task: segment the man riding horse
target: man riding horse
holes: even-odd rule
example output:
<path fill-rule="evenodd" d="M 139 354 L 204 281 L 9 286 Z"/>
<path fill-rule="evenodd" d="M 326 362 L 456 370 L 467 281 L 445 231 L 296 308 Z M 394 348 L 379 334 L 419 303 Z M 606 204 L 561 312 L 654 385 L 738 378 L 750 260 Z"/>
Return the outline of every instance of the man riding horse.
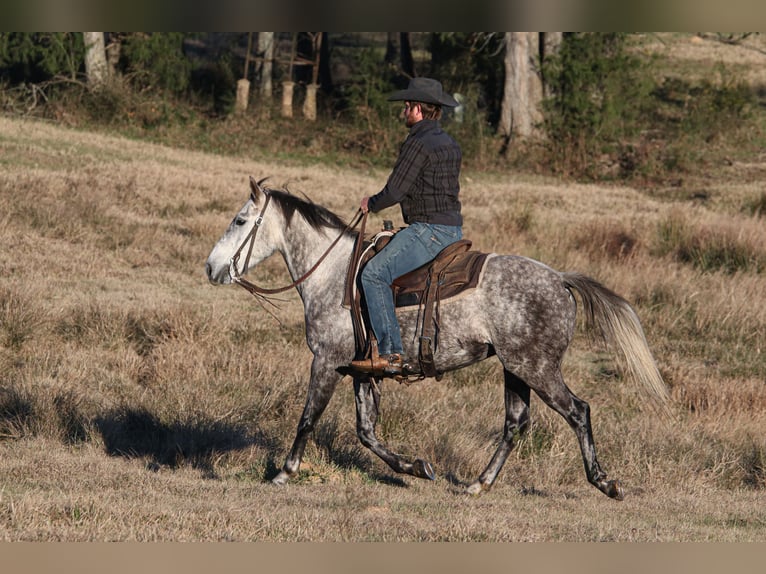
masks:
<path fill-rule="evenodd" d="M 398 158 L 384 188 L 376 195 L 362 197 L 360 210 L 375 212 L 399 204 L 407 227 L 395 234 L 391 241 L 363 268 L 361 279 L 371 328 L 377 343 L 378 352 L 365 359 L 352 361 L 351 366 L 359 371 L 376 375 L 401 375 L 416 371 L 405 357 L 391 287 L 395 279 L 431 261 L 444 248 L 462 238 L 462 223 L 459 179 L 462 155 L 459 144 L 442 129 L 439 122 L 443 106 L 455 107 L 459 103 L 443 90 L 440 82 L 429 78 L 412 78 L 407 88 L 391 94 L 388 101 L 404 101 L 403 118 L 410 131 L 400 150 Z"/>

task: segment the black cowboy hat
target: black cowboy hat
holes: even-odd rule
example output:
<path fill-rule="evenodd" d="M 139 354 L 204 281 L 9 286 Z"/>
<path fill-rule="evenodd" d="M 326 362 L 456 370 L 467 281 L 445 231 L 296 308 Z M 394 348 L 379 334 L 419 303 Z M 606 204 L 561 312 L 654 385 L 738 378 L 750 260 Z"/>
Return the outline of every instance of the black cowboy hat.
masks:
<path fill-rule="evenodd" d="M 411 78 L 407 89 L 398 91 L 388 97 L 388 101 L 413 101 L 452 107 L 459 106 L 458 102 L 449 94 L 444 92 L 441 83 L 434 79 L 422 77 Z"/>

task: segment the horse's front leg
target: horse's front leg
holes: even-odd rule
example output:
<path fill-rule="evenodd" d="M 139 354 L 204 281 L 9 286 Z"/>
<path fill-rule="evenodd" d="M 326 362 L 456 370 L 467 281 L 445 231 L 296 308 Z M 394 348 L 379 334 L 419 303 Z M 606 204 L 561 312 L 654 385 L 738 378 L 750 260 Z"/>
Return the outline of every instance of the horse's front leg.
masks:
<path fill-rule="evenodd" d="M 409 462 L 399 455 L 386 448 L 378 439 L 375 432 L 380 396 L 379 381 L 371 377 L 355 378 L 354 384 L 357 413 L 357 435 L 361 442 L 390 466 L 394 471 L 432 480 L 436 479 L 433 469 L 429 462 L 419 459 Z"/>
<path fill-rule="evenodd" d="M 281 485 L 286 484 L 290 478 L 298 472 L 302 458 L 308 439 L 320 417 L 327 406 L 342 376 L 337 373 L 334 368 L 325 361 L 315 358 L 312 364 L 311 375 L 305 406 L 299 422 L 295 438 L 290 452 L 280 472 L 272 480 L 273 484 Z"/>

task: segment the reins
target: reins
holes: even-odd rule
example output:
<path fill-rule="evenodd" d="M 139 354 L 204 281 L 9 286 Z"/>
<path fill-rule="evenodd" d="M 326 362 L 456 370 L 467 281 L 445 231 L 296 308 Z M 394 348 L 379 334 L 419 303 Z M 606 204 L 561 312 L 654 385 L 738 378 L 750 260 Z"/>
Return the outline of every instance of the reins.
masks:
<path fill-rule="evenodd" d="M 243 269 L 247 270 L 258 230 L 263 221 L 265 212 L 271 200 L 271 196 L 268 192 L 264 192 L 266 197 L 264 204 L 259 214 L 256 218 L 253 227 L 231 259 L 229 267 L 229 272 L 233 282 L 241 286 L 254 295 L 272 295 L 287 291 L 297 286 L 306 280 L 319 266 L 346 233 L 352 230 L 361 222 L 360 236 L 363 237 L 367 216 L 360 208 L 352 222 L 347 225 L 308 271 L 288 285 L 277 288 L 263 288 L 242 277 L 237 268 L 241 252 L 249 242 L 245 263 Z"/>

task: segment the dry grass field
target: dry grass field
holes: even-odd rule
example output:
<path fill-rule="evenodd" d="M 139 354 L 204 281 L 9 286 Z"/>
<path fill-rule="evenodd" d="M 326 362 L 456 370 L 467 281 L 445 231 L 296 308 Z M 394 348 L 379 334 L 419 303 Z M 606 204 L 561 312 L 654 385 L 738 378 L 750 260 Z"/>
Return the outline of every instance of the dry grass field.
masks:
<path fill-rule="evenodd" d="M 407 387 L 385 381 L 379 432 L 395 450 L 432 461 L 437 474 L 434 483 L 397 475 L 358 443 L 350 379 L 340 386 L 308 447 L 301 474 L 285 488 L 270 484 L 289 449 L 303 404 L 311 356 L 304 343 L 301 301 L 289 292 L 270 315 L 242 289 L 209 286 L 202 269 L 208 253 L 248 194 L 248 176 L 271 176 L 271 185 L 290 187 L 350 220 L 362 195 L 378 191 L 386 172 L 203 154 L 17 119 L 0 120 L 0 541 L 766 541 L 766 232 L 766 157 L 727 163 L 695 189 L 638 191 L 627 187 L 571 184 L 543 178 L 472 172 L 463 173 L 464 232 L 479 250 L 526 254 L 559 269 L 585 271 L 634 303 L 672 397 L 675 420 L 657 419 L 610 352 L 579 332 L 563 366 L 569 386 L 591 405 L 594 433 L 603 468 L 626 487 L 624 502 L 611 501 L 587 483 L 575 437 L 564 421 L 533 396 L 533 426 L 508 461 L 492 491 L 477 498 L 461 493 L 487 464 L 503 429 L 502 376 L 496 360 Z M 283 263 L 276 257 L 257 269 L 258 282 L 278 287 L 288 281 Z M 397 209 L 384 214 L 400 223 Z"/>

